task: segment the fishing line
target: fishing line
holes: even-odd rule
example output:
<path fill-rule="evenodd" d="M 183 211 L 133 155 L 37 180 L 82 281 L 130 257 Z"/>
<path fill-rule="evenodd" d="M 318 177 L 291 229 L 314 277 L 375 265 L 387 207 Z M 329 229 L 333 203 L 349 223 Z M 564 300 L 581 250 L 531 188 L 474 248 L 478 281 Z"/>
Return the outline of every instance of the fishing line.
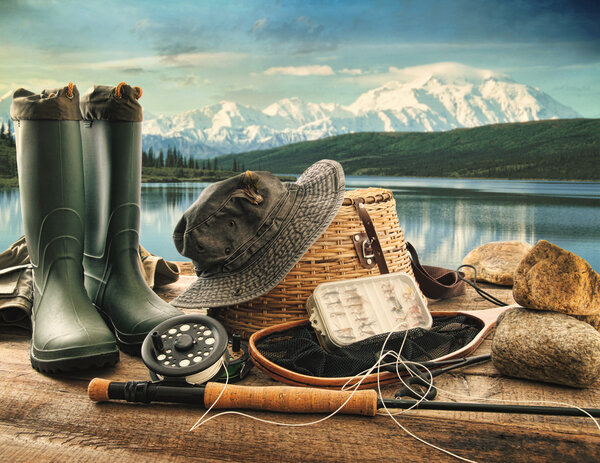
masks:
<path fill-rule="evenodd" d="M 204 384 L 213 378 L 224 368 L 225 372 L 227 372 L 226 362 L 223 356 L 220 360 L 205 370 L 192 375 L 186 376 L 186 382 L 193 384 Z M 227 378 L 228 380 L 228 373 Z"/>
<path fill-rule="evenodd" d="M 436 389 L 449 395 L 476 401 L 487 402 L 491 401 L 494 402 L 516 404 L 521 405 L 532 404 L 549 405 L 547 404 L 563 406 L 575 409 L 579 411 L 591 419 L 596 427 L 600 430 L 600 424 L 597 419 L 584 409 L 576 405 L 564 402 L 551 401 L 533 400 L 517 401 L 513 400 L 501 399 L 486 397 L 470 396 L 450 391 L 436 386 Z M 430 388 L 433 387 L 433 381 L 423 378 Z M 432 378 L 430 370 L 423 366 L 423 368 L 427 371 L 427 375 Z M 408 410 L 406 408 L 396 415 Z"/>
<path fill-rule="evenodd" d="M 385 346 L 398 325 L 392 330 L 388 334 L 382 346 L 379 357 L 374 365 L 363 373 L 362 378 L 355 384 L 348 386 L 355 379 L 362 374 L 358 374 L 351 378 L 342 386 L 341 390 L 351 390 L 352 392 L 348 397 L 338 408 L 328 415 L 317 420 L 301 423 L 287 423 L 264 419 L 245 413 L 237 411 L 228 411 L 220 412 L 210 417 L 204 419 L 208 413 L 216 404 L 225 390 L 225 386 L 215 401 L 202 416 L 192 427 L 189 431 L 192 431 L 215 418 L 226 415 L 236 415 L 246 417 L 259 422 L 280 426 L 295 427 L 301 427 L 314 425 L 323 422 L 337 414 L 351 399 L 367 376 L 377 369 L 378 377 L 378 397 L 383 401 L 383 396 L 379 379 L 380 367 L 383 360 L 389 355 L 398 359 L 407 337 L 409 331 L 405 331 L 405 335 L 398 353 L 391 351 L 384 352 Z M 426 441 L 413 433 L 399 423 L 389 411 L 384 402 L 384 407 L 394 422 L 409 436 L 430 447 L 466 462 L 473 463 L 477 462 L 462 457 Z M 414 408 L 425 399 L 421 397 L 410 409 Z"/>
<path fill-rule="evenodd" d="M 190 432 L 195 430 L 196 428 L 204 423 L 202 421 L 206 415 L 210 412 L 217 403 L 222 396 L 225 391 L 229 381 L 229 374 L 227 369 L 225 369 L 225 375 L 226 377 L 224 385 L 220 393 L 216 399 L 205 412 L 199 420 L 190 428 Z M 208 422 L 210 418 L 206 420 Z M 219 415 L 214 415 L 217 416 Z"/>
<path fill-rule="evenodd" d="M 569 407 L 577 410 L 592 419 L 596 427 L 600 430 L 600 422 L 588 412 L 584 409 L 578 406 L 564 402 L 548 401 L 537 401 L 533 400 L 523 401 L 518 401 L 485 397 L 469 396 L 463 394 L 457 393 L 435 386 L 438 391 L 444 392 L 450 395 L 476 401 L 489 402 L 489 401 L 522 405 L 531 404 L 539 404 L 546 405 L 550 404 Z M 433 375 L 430 369 L 426 366 L 417 362 L 407 362 L 403 360 L 401 356 L 396 356 L 397 360 L 406 368 L 409 364 L 418 366 L 423 369 L 424 369 L 427 376 L 421 378 L 428 386 L 427 392 L 421 393 L 414 391 L 417 395 L 421 395 L 421 399 L 424 399 L 428 392 L 433 386 Z M 417 403 L 411 407 L 391 414 L 398 415 L 416 407 Z M 402 383 L 406 386 L 406 384 L 400 374 L 398 368 L 398 363 L 396 363 L 396 370 Z M 384 408 L 390 413 L 384 403 Z"/>
<path fill-rule="evenodd" d="M 381 407 L 398 427 L 410 437 L 432 448 L 463 461 L 474 462 L 431 443 L 416 435 L 400 423 L 395 416 L 419 406 L 430 409 L 447 410 L 551 414 L 575 416 L 571 408 L 592 418 L 600 430 L 600 426 L 591 414 L 600 416 L 600 409 L 587 410 L 570 404 L 548 401 L 532 401 L 536 403 L 566 405 L 566 407 L 535 407 L 452 402 L 426 402 L 426 395 L 434 388 L 433 377 L 458 366 L 464 366 L 479 358 L 461 359 L 466 363 L 430 371 L 429 366 L 439 366 L 436 362 L 415 362 L 406 360 L 401 354 L 407 343 L 408 330 L 404 331 L 398 351 L 385 349 L 396 327 L 386 335 L 376 362 L 370 368 L 347 379 L 342 388 L 346 396 L 342 404 L 328 415 L 320 419 L 302 423 L 286 423 L 263 419 L 248 414 L 235 411 L 222 412 L 207 418 L 207 416 L 222 398 L 232 377 L 226 366 L 227 335 L 222 325 L 210 317 L 194 315 L 183 315 L 162 323 L 145 339 L 142 348 L 142 358 L 154 376 L 163 375 L 159 382 L 143 382 L 131 381 L 123 383 L 97 378 L 93 379 L 88 387 L 88 394 L 92 400 L 100 402 L 115 399 L 148 403 L 152 401 L 162 401 L 197 404 L 200 399 L 207 409 L 190 431 L 222 415 L 233 414 L 247 417 L 256 421 L 282 426 L 295 427 L 308 426 L 320 423 L 339 413 L 352 399 L 364 381 L 373 371 L 377 369 L 377 393 L 361 395 L 361 399 L 373 400 L 369 406 L 374 408 L 358 413 L 367 415 L 384 414 L 376 410 Z M 426 393 L 422 395 L 412 390 L 419 400 L 411 401 L 384 399 L 381 387 L 381 367 L 394 366 L 395 373 L 406 388 L 413 380 L 404 380 L 400 371 L 400 364 L 427 387 Z M 308 408 L 292 407 L 290 411 L 324 411 L 331 408 L 312 408 L 314 394 L 299 390 L 298 398 L 304 397 L 307 401 Z M 228 403 L 220 405 L 224 408 L 235 404 L 244 394 L 241 388 L 227 394 Z M 252 408 L 279 411 L 280 404 L 275 408 L 263 407 L 261 393 L 256 391 L 258 401 L 246 403 Z M 221 387 L 212 382 L 199 386 L 218 375 L 221 370 L 225 376 L 225 384 Z M 275 395 L 284 400 L 293 397 L 275 389 Z M 408 407 L 399 413 L 391 413 L 388 407 Z M 446 390 L 449 395 L 473 398 Z M 500 399 L 476 398 L 501 402 L 512 402 Z M 343 412 L 356 413 L 351 407 Z M 414 366 L 420 366 L 424 371 L 416 370 Z M 388 363 L 388 356 L 396 360 Z M 328 401 L 333 399 L 332 395 L 326 396 Z M 337 400 L 329 405 L 341 402 Z"/>
<path fill-rule="evenodd" d="M 203 384 L 216 377 L 223 371 L 227 371 L 228 362 L 230 357 L 228 353 L 228 338 L 225 328 L 217 321 L 209 317 L 198 315 L 189 314 L 171 318 L 158 325 L 144 340 L 141 350 L 142 360 L 149 370 L 152 380 L 167 384 L 180 384 L 184 382 L 191 384 Z"/>
<path fill-rule="evenodd" d="M 468 459 L 453 453 L 450 451 L 426 441 L 413 433 L 404 426 L 391 414 L 384 401 L 382 399 L 382 404 L 389 417 L 395 422 L 398 427 L 411 437 L 428 446 L 460 460 L 470 463 L 477 463 L 476 461 Z M 404 341 L 406 340 L 407 332 L 406 332 L 404 340 L 397 354 L 396 370 L 397 374 L 404 385 L 406 385 L 400 374 L 398 367 L 398 360 L 404 364 L 400 353 L 404 345 Z M 383 399 L 380 380 L 380 371 L 379 362 L 378 360 L 377 373 L 377 386 L 378 396 Z M 382 346 L 379 360 L 382 359 L 384 348 L 392 333 L 389 333 L 388 336 Z M 425 393 L 415 404 L 411 409 L 417 406 L 421 402 L 425 400 Z M 433 384 L 431 383 L 427 392 L 433 387 Z M 391 351 L 387 351 L 392 353 L 392 355 L 396 355 L 396 353 Z M 406 369 L 410 372 L 412 370 Z"/>
<path fill-rule="evenodd" d="M 460 280 L 464 281 L 466 283 L 475 289 L 475 290 L 481 297 L 489 302 L 502 307 L 507 305 L 507 304 L 481 288 L 477 284 L 477 271 L 475 267 L 471 265 L 467 264 L 463 264 L 457 268 L 456 272 Z M 463 267 L 467 267 L 473 270 L 474 274 L 473 278 L 473 282 L 469 281 L 469 280 L 462 276 L 460 271 Z"/>

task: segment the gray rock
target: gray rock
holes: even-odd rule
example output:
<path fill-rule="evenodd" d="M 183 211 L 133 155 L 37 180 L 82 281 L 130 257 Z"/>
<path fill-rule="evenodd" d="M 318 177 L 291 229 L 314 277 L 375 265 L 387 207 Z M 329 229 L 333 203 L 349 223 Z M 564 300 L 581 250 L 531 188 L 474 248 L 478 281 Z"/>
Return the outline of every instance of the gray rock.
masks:
<path fill-rule="evenodd" d="M 512 286 L 514 273 L 521 260 L 522 260 L 532 247 L 529 243 L 518 241 L 510 241 L 506 242 L 491 242 L 483 245 L 469 252 L 464 258 L 462 263 L 471 265 L 475 267 L 477 272 L 477 280 L 505 286 Z M 472 280 L 474 276 L 473 270 L 467 267 L 462 269 L 467 277 Z"/>
<path fill-rule="evenodd" d="M 527 308 L 560 312 L 572 315 L 592 315 L 600 313 L 600 277 L 584 259 L 545 240 L 540 240 L 520 263 L 515 273 L 515 278 L 513 290 L 513 297 L 518 304 Z"/>
<path fill-rule="evenodd" d="M 600 378 L 600 333 L 591 326 L 570 316 L 559 313 L 518 308 L 506 311 L 499 317 L 492 344 L 492 360 L 496 368 L 504 375 L 521 378 L 565 385 L 575 387 L 588 387 Z"/>

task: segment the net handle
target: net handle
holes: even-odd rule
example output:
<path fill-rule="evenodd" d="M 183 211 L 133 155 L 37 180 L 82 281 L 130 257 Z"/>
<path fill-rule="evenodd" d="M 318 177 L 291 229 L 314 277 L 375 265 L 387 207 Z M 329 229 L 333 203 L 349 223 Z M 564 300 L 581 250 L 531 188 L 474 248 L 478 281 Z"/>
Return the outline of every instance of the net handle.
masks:
<path fill-rule="evenodd" d="M 276 380 L 290 385 L 316 387 L 328 389 L 339 389 L 346 384 L 348 386 L 357 384 L 363 377 L 347 377 L 321 378 L 300 374 L 284 368 L 272 362 L 261 354 L 256 345 L 265 336 L 309 324 L 309 320 L 300 320 L 272 326 L 256 332 L 249 338 L 249 354 L 256 366 L 264 372 Z M 461 349 L 444 356 L 434 359 L 434 361 L 447 360 L 467 356 L 478 348 L 493 328 L 498 317 L 506 310 L 520 306 L 515 304 L 510 306 L 493 308 L 484 310 L 444 312 L 432 312 L 432 317 L 443 317 L 463 315 L 479 321 L 482 325 L 481 330 L 473 340 Z M 379 384 L 389 384 L 398 382 L 398 377 L 395 372 L 379 372 Z M 367 376 L 361 384 L 360 389 L 377 387 L 377 373 Z"/>

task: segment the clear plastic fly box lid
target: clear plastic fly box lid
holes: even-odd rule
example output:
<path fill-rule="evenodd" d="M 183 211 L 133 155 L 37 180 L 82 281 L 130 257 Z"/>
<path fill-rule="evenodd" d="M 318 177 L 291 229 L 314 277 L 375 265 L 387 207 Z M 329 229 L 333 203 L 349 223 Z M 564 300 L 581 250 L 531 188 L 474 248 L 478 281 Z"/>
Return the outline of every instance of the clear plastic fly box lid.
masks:
<path fill-rule="evenodd" d="M 426 301 L 419 290 L 414 279 L 406 273 L 393 273 L 384 275 L 323 283 L 317 287 L 307 301 L 307 310 L 310 316 L 310 320 L 321 345 L 327 349 L 344 346 L 378 334 L 421 327 L 427 329 L 431 328 L 432 320 Z"/>

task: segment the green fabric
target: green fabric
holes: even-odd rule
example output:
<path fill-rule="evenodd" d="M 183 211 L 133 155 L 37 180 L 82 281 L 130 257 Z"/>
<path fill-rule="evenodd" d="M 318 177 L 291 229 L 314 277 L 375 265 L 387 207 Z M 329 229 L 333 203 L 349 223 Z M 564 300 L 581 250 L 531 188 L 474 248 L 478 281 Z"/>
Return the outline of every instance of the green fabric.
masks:
<path fill-rule="evenodd" d="M 40 94 L 36 94 L 28 90 L 21 88 L 14 92 L 10 112 L 11 118 L 16 121 L 27 120 L 81 120 L 81 114 L 79 106 L 79 92 L 74 85 L 72 97 L 68 97 L 68 87 L 47 90 L 43 90 Z"/>
<path fill-rule="evenodd" d="M 141 122 L 143 118 L 142 108 L 136 97 L 137 90 L 128 85 L 122 85 L 120 89 L 120 96 L 116 96 L 116 87 L 106 86 L 94 86 L 81 96 L 80 101 L 81 112 L 84 120 L 98 120 L 132 122 Z"/>

